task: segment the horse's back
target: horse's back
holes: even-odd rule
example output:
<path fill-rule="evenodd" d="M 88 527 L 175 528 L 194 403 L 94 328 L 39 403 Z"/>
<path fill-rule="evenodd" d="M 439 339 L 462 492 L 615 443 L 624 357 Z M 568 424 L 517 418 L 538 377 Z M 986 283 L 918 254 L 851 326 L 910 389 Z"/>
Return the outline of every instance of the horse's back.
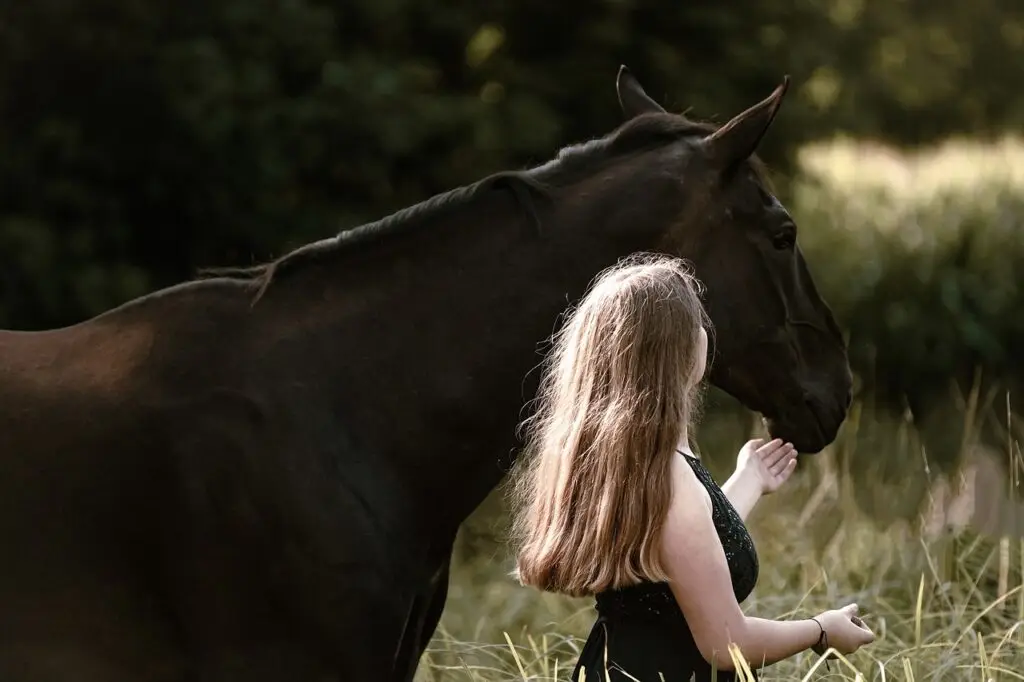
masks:
<path fill-rule="evenodd" d="M 133 405 L 146 383 L 144 366 L 149 344 L 146 332 L 128 326 L 88 323 L 59 330 L 32 333 L 0 331 L 0 430 L 4 435 L 5 446 L 0 449 L 0 485 L 25 484 L 44 479 L 52 483 L 81 476 L 92 478 L 108 478 L 113 472 L 105 470 L 126 444 L 124 429 L 136 429 L 140 422 L 133 410 Z M 98 446 L 104 441 L 117 441 L 122 447 L 109 450 Z M 55 498 L 56 490 L 48 496 Z"/>
<path fill-rule="evenodd" d="M 153 339 L 142 325 L 117 324 L 115 319 L 44 332 L 0 332 L 0 556 L 0 679 L 35 680 L 178 680 L 171 630 L 162 604 L 148 598 L 159 571 L 153 560 L 162 498 L 160 436 L 136 406 L 146 386 L 146 359 Z"/>
<path fill-rule="evenodd" d="M 0 331 L 0 557 L 0 678 L 31 682 L 154 682 L 196 680 L 330 679 L 344 668 L 353 680 L 375 679 L 394 651 L 376 651 L 398 637 L 405 614 L 397 605 L 377 646 L 344 647 L 368 632 L 367 619 L 384 619 L 379 603 L 356 622 L 338 621 L 342 612 L 359 611 L 350 603 L 374 588 L 387 602 L 392 585 L 379 571 L 371 572 L 362 524 L 347 523 L 348 539 L 332 536 L 340 554 L 308 564 L 292 545 L 311 541 L 294 533 L 308 529 L 308 512 L 298 516 L 286 484 L 275 472 L 276 453 L 303 446 L 279 441 L 288 434 L 252 361 L 274 339 L 253 330 L 250 302 L 238 290 L 214 284 L 167 293 L 72 327 L 37 333 Z M 295 590 L 275 584 L 281 571 L 304 577 Z M 323 642 L 295 635 L 300 626 L 331 633 Z M 360 668 L 362 658 L 375 661 L 372 674 Z M 324 528 L 337 525 L 334 514 L 323 519 Z"/>

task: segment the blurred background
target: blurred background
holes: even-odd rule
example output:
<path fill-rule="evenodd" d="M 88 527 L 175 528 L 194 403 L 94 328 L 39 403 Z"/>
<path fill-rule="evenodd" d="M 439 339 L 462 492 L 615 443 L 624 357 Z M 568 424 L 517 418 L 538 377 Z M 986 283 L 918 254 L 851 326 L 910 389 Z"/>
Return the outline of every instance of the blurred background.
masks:
<path fill-rule="evenodd" d="M 755 512 L 753 526 L 764 566 L 757 593 L 743 606 L 769 618 L 858 597 L 885 631 L 878 644 L 853 662 L 870 679 L 911 679 L 943 670 L 959 680 L 1024 668 L 1016 642 L 1024 616 L 1019 566 L 1024 558 L 1024 515 L 1016 498 L 1024 376 L 1024 4 L 1017 0 L 635 0 L 489 1 L 337 0 L 8 0 L 0 4 L 0 327 L 31 330 L 71 324 L 155 289 L 193 277 L 199 267 L 253 264 L 496 171 L 544 162 L 566 144 L 605 134 L 621 121 L 614 85 L 618 65 L 627 64 L 652 96 L 671 109 L 720 123 L 763 97 L 790 73 L 794 85 L 761 150 L 781 196 L 801 226 L 801 244 L 820 287 L 848 335 L 858 394 L 849 420 L 835 445 L 802 466 L 794 481 Z M 478 509 L 460 536 L 446 617 L 420 672 L 421 679 L 556 679 L 563 675 L 592 619 L 589 601 L 554 598 L 517 587 L 508 576 L 503 490 Z M 712 392 L 699 440 L 713 471 L 725 480 L 740 444 L 758 432 L 758 421 L 725 396 Z M 770 675 L 804 675 L 814 661 L 800 659 Z"/>

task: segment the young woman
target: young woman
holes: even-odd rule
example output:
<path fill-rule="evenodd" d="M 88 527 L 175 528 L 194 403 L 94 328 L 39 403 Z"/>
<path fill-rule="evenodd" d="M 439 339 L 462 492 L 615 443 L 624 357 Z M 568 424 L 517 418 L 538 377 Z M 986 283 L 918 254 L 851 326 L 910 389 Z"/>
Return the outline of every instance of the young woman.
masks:
<path fill-rule="evenodd" d="M 743 519 L 763 493 L 776 489 L 793 472 L 796 454 L 790 444 L 751 442 L 740 452 L 737 473 L 720 489 L 691 448 L 691 425 L 697 413 L 708 348 L 709 323 L 700 300 L 699 284 L 682 260 L 641 255 L 603 273 L 563 325 L 547 361 L 534 417 L 526 423 L 527 448 L 516 472 L 514 534 L 518 547 L 517 574 L 521 584 L 574 596 L 595 595 L 599 615 L 571 679 L 650 682 L 702 680 L 735 680 L 731 643 L 755 669 L 812 648 L 822 652 L 827 644 L 846 654 L 874 640 L 874 634 L 857 618 L 854 604 L 806 620 L 778 621 L 746 616 L 738 605 L 755 587 L 759 562 Z"/>

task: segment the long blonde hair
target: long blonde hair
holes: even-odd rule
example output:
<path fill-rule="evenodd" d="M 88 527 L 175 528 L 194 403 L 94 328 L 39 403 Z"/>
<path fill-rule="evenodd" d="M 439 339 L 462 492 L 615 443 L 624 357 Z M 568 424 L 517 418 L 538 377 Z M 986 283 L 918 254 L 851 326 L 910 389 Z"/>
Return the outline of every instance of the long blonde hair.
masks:
<path fill-rule="evenodd" d="M 647 580 L 668 580 L 660 560 L 660 534 L 671 496 L 669 469 L 684 427 L 694 418 L 699 402 L 699 335 L 701 326 L 711 328 L 700 298 L 703 289 L 684 260 L 640 253 L 601 273 L 556 335 L 545 362 L 534 415 L 524 423 L 525 448 L 512 475 L 513 515 L 512 538 L 517 547 L 516 576 L 522 584 L 574 596 L 590 595 Z"/>

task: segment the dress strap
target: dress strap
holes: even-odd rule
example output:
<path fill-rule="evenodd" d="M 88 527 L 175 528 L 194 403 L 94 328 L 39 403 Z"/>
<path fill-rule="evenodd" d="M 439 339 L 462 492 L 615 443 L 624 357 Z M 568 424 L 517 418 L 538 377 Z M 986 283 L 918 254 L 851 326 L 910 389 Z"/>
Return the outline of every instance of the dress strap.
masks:
<path fill-rule="evenodd" d="M 687 453 L 681 449 L 677 448 L 676 452 L 684 457 L 688 461 L 692 463 L 696 463 L 701 464 L 700 459 L 691 455 Z"/>

